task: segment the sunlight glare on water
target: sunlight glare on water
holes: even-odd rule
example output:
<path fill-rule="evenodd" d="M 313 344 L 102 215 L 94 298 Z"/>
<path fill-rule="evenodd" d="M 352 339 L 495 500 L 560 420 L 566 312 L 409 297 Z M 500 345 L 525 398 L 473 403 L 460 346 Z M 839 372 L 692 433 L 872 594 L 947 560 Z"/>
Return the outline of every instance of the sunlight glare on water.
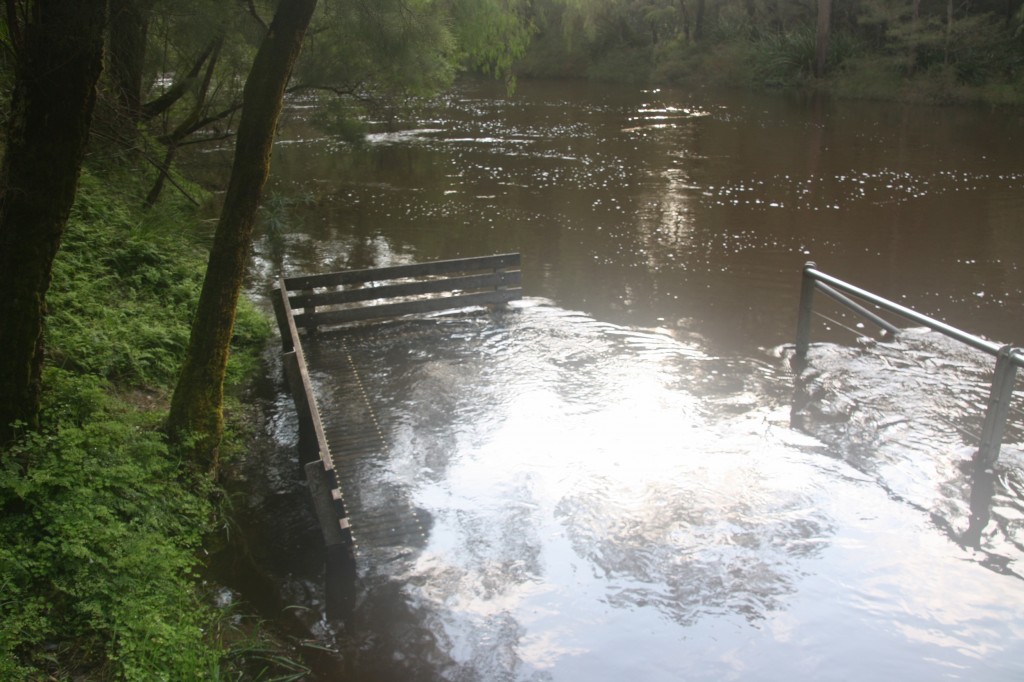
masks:
<path fill-rule="evenodd" d="M 789 370 L 802 264 L 813 258 L 823 270 L 987 338 L 1020 343 L 1024 288 L 1020 117 L 992 112 L 721 92 L 566 83 L 523 83 L 512 96 L 499 85 L 469 81 L 393 128 L 381 124 L 359 148 L 305 129 L 300 110 L 275 153 L 272 192 L 295 199 L 277 219 L 289 228 L 258 240 L 254 256 L 254 289 L 280 276 L 515 251 L 522 253 L 525 300 L 506 313 L 395 322 L 353 334 L 350 346 L 387 443 L 379 458 L 363 463 L 352 504 L 409 506 L 425 521 L 417 542 L 359 545 L 359 598 L 343 627 L 320 621 L 319 533 L 311 519 L 305 546 L 296 538 L 297 512 L 308 496 L 300 478 L 288 481 L 296 420 L 279 399 L 268 422 L 284 453 L 267 476 L 273 489 L 261 497 L 256 525 L 277 529 L 287 551 L 275 551 L 288 603 L 304 604 L 319 646 L 339 649 L 349 678 L 373 680 L 677 680 L 1024 679 L 1024 439 L 1020 389 L 997 470 L 983 476 L 971 467 L 993 361 L 915 330 L 881 342 L 847 312 L 819 308 L 808 369 L 795 376 Z M 323 409 L 335 416 L 353 411 L 359 397 L 314 370 Z"/>
<path fill-rule="evenodd" d="M 542 680 L 612 679 L 629 673 L 646 680 L 932 677 L 958 672 L 985 679 L 1012 679 L 1024 670 L 1019 647 L 1024 631 L 1024 597 L 1016 582 L 985 569 L 938 530 L 924 507 L 936 501 L 885 489 L 892 479 L 852 461 L 835 445 L 790 429 L 788 406 L 778 400 L 785 377 L 707 355 L 700 347 L 667 334 L 613 325 L 530 298 L 506 313 L 476 318 L 388 325 L 351 347 L 361 367 L 389 366 L 370 393 L 383 422 L 393 424 L 387 457 L 373 466 L 432 520 L 425 545 L 399 553 L 363 548 L 364 584 L 397 583 L 405 607 L 401 637 L 379 640 L 377 655 L 390 664 L 375 671 L 376 679 L 481 679 Z M 361 610 L 386 609 L 370 587 Z M 916 406 L 923 413 L 943 409 L 938 402 Z M 921 483 L 935 472 L 909 473 Z"/>

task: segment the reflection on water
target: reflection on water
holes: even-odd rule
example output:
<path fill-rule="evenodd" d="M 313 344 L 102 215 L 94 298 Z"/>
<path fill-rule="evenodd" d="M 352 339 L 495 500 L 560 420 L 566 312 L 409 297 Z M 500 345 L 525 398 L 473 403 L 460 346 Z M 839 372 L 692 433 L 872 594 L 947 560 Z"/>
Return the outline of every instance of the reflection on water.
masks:
<path fill-rule="evenodd" d="M 343 630 L 322 629 L 320 643 L 346 651 L 344 667 L 361 679 L 598 680 L 631 673 L 644 679 L 935 678 L 957 669 L 968 678 L 1015 679 L 1024 669 L 1019 643 L 1024 632 L 1024 590 L 1016 574 L 1023 550 L 1008 517 L 986 530 L 979 548 L 950 541 L 949 530 L 964 531 L 970 522 L 970 476 L 957 466 L 971 455 L 963 442 L 949 437 L 971 421 L 986 376 L 981 362 L 921 333 L 875 353 L 818 344 L 805 377 L 804 433 L 790 429 L 789 386 L 782 349 L 755 361 L 711 356 L 686 334 L 613 325 L 531 298 L 504 312 L 393 323 L 344 335 L 388 444 L 379 457 L 364 463 L 365 487 L 351 504 L 401 499 L 431 520 L 424 544 L 362 543 L 359 549 L 360 597 Z M 357 400 L 328 376 L 317 377 L 327 410 L 347 409 L 354 432 L 365 426 L 343 402 Z M 1019 491 L 1001 484 L 996 507 L 1024 508 Z M 870 363 L 893 363 L 887 382 Z M 316 346 L 321 354 L 338 341 L 326 338 Z"/>
<path fill-rule="evenodd" d="M 296 207 L 286 247 L 274 250 L 261 243 L 257 259 L 260 276 L 372 264 L 382 238 L 393 252 L 420 260 L 503 251 L 523 252 L 528 291 L 609 320 L 644 327 L 690 320 L 721 349 L 743 353 L 789 341 L 800 265 L 811 257 L 828 271 L 995 339 L 1014 339 L 1018 334 L 1024 296 L 1024 249 L 1018 219 L 1024 207 L 1024 171 L 1020 168 L 1021 125 L 1019 117 L 976 111 L 766 97 L 708 91 L 646 91 L 629 88 L 524 82 L 512 98 L 486 83 L 472 83 L 423 109 L 402 131 L 379 131 L 362 150 L 325 142 L 295 119 L 286 134 L 296 141 L 277 150 L 274 162 L 274 192 L 314 197 L 313 205 Z"/>
<path fill-rule="evenodd" d="M 984 553 L 980 561 L 997 570 L 1021 577 L 1020 552 L 1024 547 L 1021 465 L 1024 454 L 1024 422 L 1021 418 L 1024 392 L 1014 398 L 997 474 L 975 467 L 972 460 L 979 442 L 994 363 L 992 357 L 928 330 L 907 330 L 891 343 L 868 343 L 863 347 L 818 347 L 809 369 L 799 377 L 793 424 L 814 433 L 830 444 L 830 451 L 871 477 L 893 498 L 923 511 L 954 541 Z"/>
<path fill-rule="evenodd" d="M 1020 120 L 998 114 L 715 93 L 524 83 L 515 96 L 473 82 L 424 108 L 403 130 L 377 130 L 361 150 L 306 134 L 301 120 L 293 121 L 275 157 L 275 191 L 314 198 L 291 209 L 292 230 L 256 244 L 254 276 L 259 286 L 279 275 L 513 251 L 522 251 L 527 300 L 504 313 L 398 322 L 354 333 L 346 338 L 382 433 L 379 456 L 360 465 L 352 505 L 397 505 L 421 515 L 426 531 L 416 543 L 362 533 L 358 600 L 344 626 L 321 619 L 318 536 L 281 511 L 302 487 L 286 473 L 295 447 L 287 400 L 271 407 L 271 429 L 283 444 L 260 519 L 290 537 L 281 580 L 321 645 L 342 652 L 324 677 L 381 680 L 779 679 L 1021 679 L 1024 675 L 1024 488 L 1021 419 L 1016 411 L 998 469 L 989 476 L 970 467 L 992 362 L 916 330 L 884 343 L 872 341 L 841 311 L 816 326 L 808 369 L 793 378 L 785 361 L 795 328 L 800 266 L 811 257 L 826 271 L 992 339 L 1022 342 L 1024 173 L 1019 166 Z M 364 427 L 353 389 L 330 373 L 313 371 L 326 410 Z"/>

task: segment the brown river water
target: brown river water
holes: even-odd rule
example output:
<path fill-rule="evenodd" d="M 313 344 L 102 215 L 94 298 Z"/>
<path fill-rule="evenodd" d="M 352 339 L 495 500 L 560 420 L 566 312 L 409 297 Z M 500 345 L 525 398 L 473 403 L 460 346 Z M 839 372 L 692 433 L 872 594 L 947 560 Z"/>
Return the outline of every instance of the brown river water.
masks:
<path fill-rule="evenodd" d="M 248 460 L 248 532 L 290 618 L 301 621 L 319 679 L 377 680 L 561 680 L 1024 679 L 1024 397 L 1018 389 L 996 477 L 981 486 L 972 467 L 993 359 L 922 329 L 881 340 L 867 324 L 819 300 L 809 367 L 796 377 L 789 367 L 803 262 L 1000 344 L 1024 342 L 1024 120 L 1020 114 L 710 91 L 526 81 L 511 96 L 495 83 L 469 81 L 393 123 L 371 122 L 368 143 L 356 148 L 307 125 L 316 107 L 293 106 L 275 152 L 269 216 L 253 255 L 252 290 L 264 291 L 277 276 L 514 251 L 522 252 L 525 298 L 502 313 L 390 323 L 347 341 L 384 436 L 381 456 L 361 473 L 359 496 L 367 505 L 400 498 L 428 521 L 417 541 L 359 548 L 354 603 L 342 622 L 324 617 L 323 549 L 297 459 L 296 417 L 273 356 L 264 410 L 271 446 Z M 328 410 L 357 397 L 332 393 L 331 376 L 314 376 Z"/>

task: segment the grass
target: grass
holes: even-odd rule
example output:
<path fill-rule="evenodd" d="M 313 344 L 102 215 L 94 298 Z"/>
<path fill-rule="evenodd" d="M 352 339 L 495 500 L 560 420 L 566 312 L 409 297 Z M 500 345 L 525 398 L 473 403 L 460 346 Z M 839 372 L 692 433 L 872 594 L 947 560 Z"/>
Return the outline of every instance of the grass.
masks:
<path fill-rule="evenodd" d="M 191 207 L 172 198 L 146 214 L 136 209 L 144 190 L 129 176 L 85 172 L 48 295 L 47 354 L 41 432 L 25 435 L 0 457 L 0 680 L 167 680 L 269 679 L 302 671 L 263 639 L 257 626 L 240 637 L 231 615 L 213 606 L 200 579 L 205 537 L 223 523 L 214 482 L 192 476 L 168 447 L 160 428 L 188 336 L 191 313 L 202 279 L 204 259 Z M 245 302 L 239 310 L 231 376 L 237 383 L 254 369 L 270 329 L 267 319 Z"/>

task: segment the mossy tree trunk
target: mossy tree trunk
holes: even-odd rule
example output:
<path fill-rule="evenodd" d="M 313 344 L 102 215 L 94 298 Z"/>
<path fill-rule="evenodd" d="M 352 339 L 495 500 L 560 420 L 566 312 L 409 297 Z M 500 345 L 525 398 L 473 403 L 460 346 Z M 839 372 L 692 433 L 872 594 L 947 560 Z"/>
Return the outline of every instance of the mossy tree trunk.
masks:
<path fill-rule="evenodd" d="M 272 146 L 287 84 L 318 0 L 288 0 L 280 4 L 258 50 L 243 91 L 243 106 L 236 138 L 235 156 L 223 208 L 216 230 L 185 361 L 172 398 L 167 431 L 179 445 L 187 445 L 193 464 L 199 469 L 216 472 L 223 429 L 223 386 L 237 303 L 250 253 L 251 239 L 257 211 L 269 170 Z"/>
<path fill-rule="evenodd" d="M 25 15 L 7 28 L 15 51 L 15 80 L 6 135 L 6 145 L 0 177 L 0 446 L 14 437 L 13 421 L 21 421 L 31 428 L 38 427 L 43 356 L 43 327 L 53 262 L 59 248 L 74 199 L 96 99 L 96 85 L 102 69 L 103 37 L 106 21 L 106 0 L 37 0 L 24 6 Z"/>

